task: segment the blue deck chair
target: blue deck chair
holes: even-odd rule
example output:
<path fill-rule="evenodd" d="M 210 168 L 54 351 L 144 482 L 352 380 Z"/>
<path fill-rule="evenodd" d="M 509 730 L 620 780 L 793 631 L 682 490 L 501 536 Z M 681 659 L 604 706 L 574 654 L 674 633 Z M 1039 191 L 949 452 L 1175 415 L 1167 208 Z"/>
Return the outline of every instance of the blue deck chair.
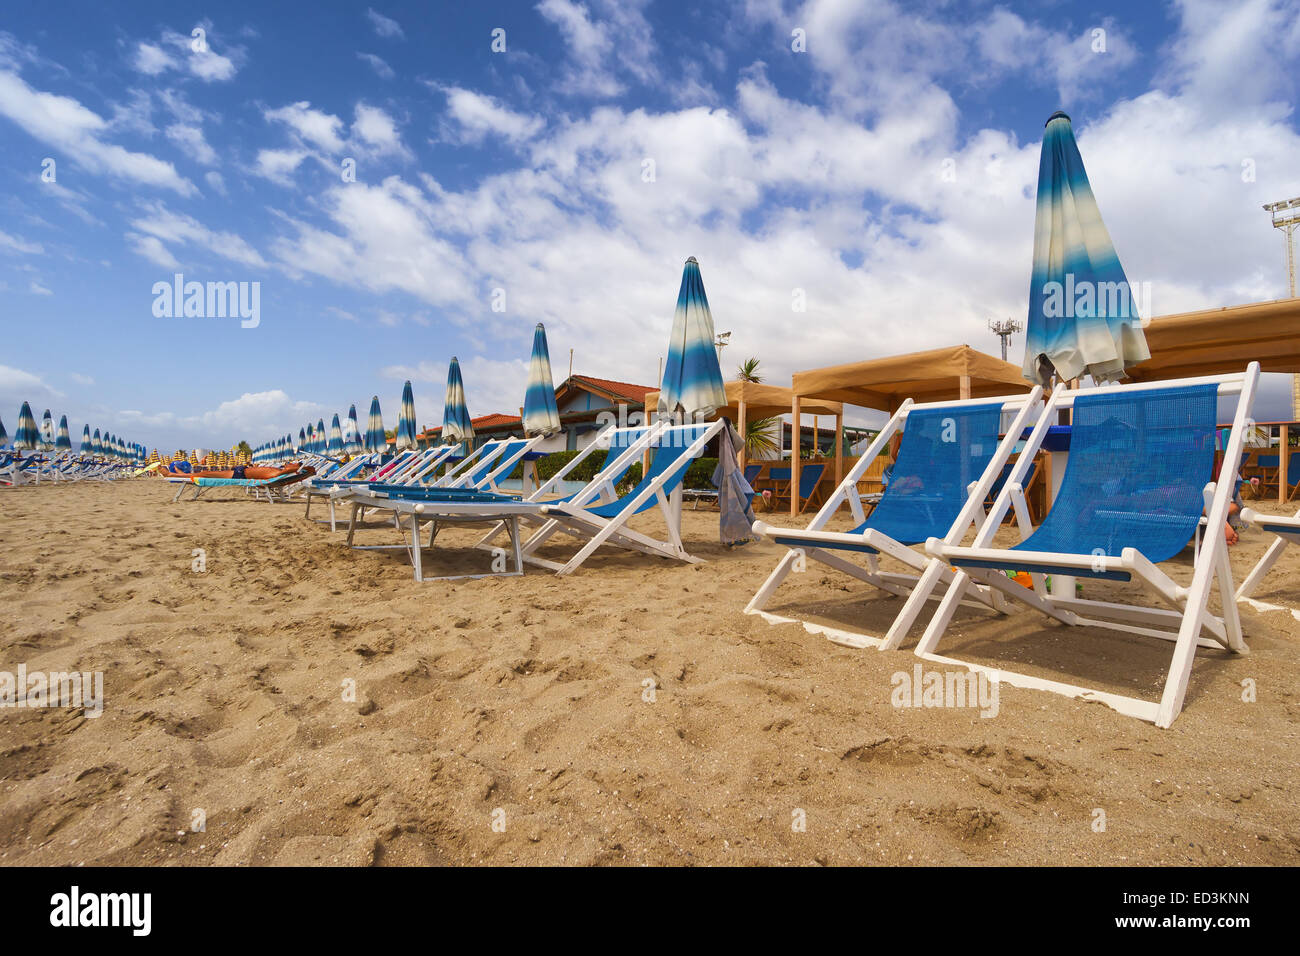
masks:
<path fill-rule="evenodd" d="M 799 622 L 836 642 L 855 647 L 875 646 L 886 650 L 899 645 L 925 602 L 910 602 L 884 637 L 816 625 L 798 619 L 769 613 L 765 609 L 772 596 L 791 571 L 803 567 L 806 559 L 816 560 L 896 596 L 910 596 L 920 574 L 935 562 L 911 547 L 934 537 L 961 537 L 973 523 L 983 518 L 982 504 L 990 486 L 1006 464 L 1026 423 L 1033 419 L 1041 402 L 1041 387 L 1025 395 L 922 404 L 905 401 L 805 529 L 787 529 L 758 520 L 752 530 L 790 549 L 744 609 L 774 622 Z M 889 483 L 869 516 L 865 516 L 857 486 L 875 459 L 885 453 L 894 435 L 902 431 L 902 441 Z M 838 509 L 847 503 L 857 525 L 848 532 L 832 532 L 824 530 Z M 908 566 L 913 573 L 885 572 L 877 564 L 882 553 Z M 1014 414 L 1014 423 L 1004 439 L 999 437 L 1003 414 Z M 977 590 L 974 597 L 995 600 L 994 596 Z M 856 555 L 865 562 L 865 567 L 843 556 Z"/>
<path fill-rule="evenodd" d="M 1223 527 L 1235 484 L 1244 431 L 1257 388 L 1259 365 L 1252 362 L 1244 374 L 1146 384 L 1054 391 L 994 509 L 971 545 L 935 540 L 926 546 L 931 555 L 958 569 L 915 652 L 922 657 L 996 675 L 999 681 L 1106 703 L 1118 711 L 1168 727 L 1181 709 L 1196 647 L 1219 647 L 1245 654 L 1224 536 L 1212 533 L 1194 558 L 1191 587 L 1180 587 L 1156 565 L 1181 553 L 1192 540 L 1204 511 L 1212 528 Z M 1064 624 L 1098 626 L 1174 641 L 1176 645 L 1159 703 L 938 656 L 934 651 L 962 598 L 973 583 L 989 586 Z M 1074 428 L 1066 470 L 1058 495 L 1040 525 L 1012 548 L 992 548 L 992 537 L 1011 504 L 1010 489 L 1022 479 L 1048 428 L 1062 408 L 1073 408 Z M 1168 607 L 1121 604 L 1047 592 L 1043 576 L 1048 574 L 1144 584 Z M 1214 435 L 1218 399 L 1232 396 L 1238 399 L 1234 423 L 1217 482 L 1203 484 L 1215 461 Z M 1216 582 L 1223 598 L 1222 619 L 1206 609 L 1210 589 Z M 1028 571 L 1035 584 L 1026 588 L 1004 575 L 1006 570 Z M 921 587 L 933 588 L 939 580 L 923 578 Z"/>

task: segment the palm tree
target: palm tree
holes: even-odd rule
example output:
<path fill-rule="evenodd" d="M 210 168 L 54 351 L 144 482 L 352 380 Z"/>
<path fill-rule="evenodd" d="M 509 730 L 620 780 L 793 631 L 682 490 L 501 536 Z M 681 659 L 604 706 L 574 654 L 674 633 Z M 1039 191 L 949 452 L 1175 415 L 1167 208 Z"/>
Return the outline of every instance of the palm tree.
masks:
<path fill-rule="evenodd" d="M 241 440 L 232 450 L 233 452 L 247 457 L 251 457 L 252 453 L 251 447 L 246 440 Z"/>
<path fill-rule="evenodd" d="M 782 420 L 780 415 L 746 421 L 746 433 L 744 437 L 746 451 L 745 455 L 746 459 L 766 458 L 779 450 L 779 444 L 776 436 L 775 427 L 779 426 Z"/>
<path fill-rule="evenodd" d="M 747 358 L 737 369 L 738 378 L 742 381 L 756 383 L 762 383 L 762 377 L 759 373 L 760 360 L 755 357 Z"/>

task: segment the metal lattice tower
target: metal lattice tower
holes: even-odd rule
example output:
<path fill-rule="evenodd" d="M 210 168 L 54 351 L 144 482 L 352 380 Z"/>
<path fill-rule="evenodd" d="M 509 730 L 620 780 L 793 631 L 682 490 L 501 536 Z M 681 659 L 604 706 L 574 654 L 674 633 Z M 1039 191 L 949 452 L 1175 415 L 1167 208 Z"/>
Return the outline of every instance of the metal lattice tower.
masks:
<path fill-rule="evenodd" d="M 1005 362 L 1008 358 L 1009 337 L 1023 329 L 1023 325 L 1017 321 L 1009 318 L 1003 321 L 989 319 L 988 329 L 1001 339 L 1001 356 Z"/>
<path fill-rule="evenodd" d="M 1263 205 L 1263 209 L 1271 214 L 1273 227 L 1283 230 L 1286 238 L 1286 248 L 1289 297 L 1296 298 L 1296 275 L 1294 241 L 1294 233 L 1297 225 L 1300 225 L 1300 196 L 1292 199 Z M 1293 419 L 1300 420 L 1300 373 L 1292 376 L 1292 411 Z"/>

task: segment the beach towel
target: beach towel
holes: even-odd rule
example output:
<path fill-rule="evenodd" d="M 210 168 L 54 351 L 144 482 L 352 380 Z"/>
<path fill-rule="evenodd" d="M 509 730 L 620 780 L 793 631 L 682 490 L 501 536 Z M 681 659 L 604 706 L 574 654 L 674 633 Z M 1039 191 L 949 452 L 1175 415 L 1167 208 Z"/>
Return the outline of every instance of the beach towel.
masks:
<path fill-rule="evenodd" d="M 727 546 L 743 545 L 753 539 L 751 528 L 756 519 L 752 507 L 753 489 L 746 480 L 738 464 L 736 456 L 743 447 L 743 440 L 727 418 L 727 426 L 719 436 L 720 453 L 718 465 L 710 479 L 720 492 L 718 496 L 720 515 L 719 533 L 721 542 Z"/>

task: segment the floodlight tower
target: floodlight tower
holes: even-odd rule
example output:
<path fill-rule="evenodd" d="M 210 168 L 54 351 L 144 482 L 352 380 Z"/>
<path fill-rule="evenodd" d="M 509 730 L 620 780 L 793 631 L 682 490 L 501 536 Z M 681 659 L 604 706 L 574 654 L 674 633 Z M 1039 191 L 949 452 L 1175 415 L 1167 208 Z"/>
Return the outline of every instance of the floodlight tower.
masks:
<path fill-rule="evenodd" d="M 1016 333 L 1022 331 L 1023 327 L 1021 323 L 1009 318 L 1004 321 L 990 319 L 988 325 L 989 330 L 999 337 L 1001 341 L 1001 354 L 1004 361 L 1008 359 L 1009 338 Z"/>
<path fill-rule="evenodd" d="M 732 333 L 729 331 L 716 334 L 715 345 L 718 353 L 719 363 L 721 364 L 722 349 L 728 345 Z"/>
<path fill-rule="evenodd" d="M 1284 231 L 1286 238 L 1286 247 L 1289 293 L 1290 298 L 1296 298 L 1296 276 L 1294 242 L 1294 234 L 1296 227 L 1300 222 L 1300 196 L 1288 200 L 1266 204 L 1261 208 L 1270 213 L 1273 226 Z M 1300 420 L 1300 373 L 1293 376 L 1292 389 L 1293 418 Z"/>

